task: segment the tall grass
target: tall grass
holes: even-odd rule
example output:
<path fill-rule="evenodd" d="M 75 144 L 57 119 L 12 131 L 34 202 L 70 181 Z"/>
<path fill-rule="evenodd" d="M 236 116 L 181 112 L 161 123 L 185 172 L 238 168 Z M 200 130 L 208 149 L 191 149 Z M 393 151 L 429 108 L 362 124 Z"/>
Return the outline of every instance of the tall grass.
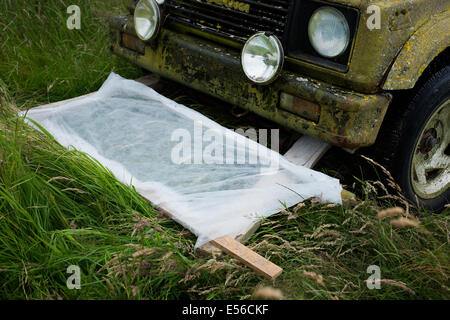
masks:
<path fill-rule="evenodd" d="M 109 37 L 108 16 L 125 12 L 124 1 L 116 0 L 105 1 L 93 0 L 4 0 L 0 2 L 0 78 L 15 98 L 19 106 L 30 106 L 39 103 L 52 102 L 95 91 L 101 84 L 112 70 L 126 77 L 134 78 L 140 74 L 140 69 L 111 54 L 109 48 Z M 68 30 L 66 23 L 69 16 L 66 9 L 71 5 L 79 5 L 81 12 L 81 30 Z"/>
<path fill-rule="evenodd" d="M 139 246 L 159 249 L 146 258 L 158 260 L 168 252 L 178 253 L 173 256 L 181 271 L 189 265 L 175 245 L 175 241 L 186 244 L 185 240 L 177 236 L 182 230 L 169 221 L 163 219 L 132 189 L 118 182 L 107 170 L 84 154 L 76 151 L 64 149 L 47 137 L 36 133 L 16 117 L 5 115 L 8 109 L 2 104 L 0 147 L 1 152 L 0 177 L 0 295 L 4 298 L 48 298 L 55 294 L 67 298 L 78 296 L 78 292 L 67 290 L 65 271 L 69 265 L 81 266 L 84 275 L 82 296 L 90 296 L 103 291 L 103 297 L 112 295 L 99 269 L 116 254 L 134 253 Z M 164 277 L 159 277 L 153 298 L 163 298 L 168 295 L 164 290 L 165 283 L 170 282 L 171 272 L 167 269 Z M 126 297 L 128 287 L 115 297 Z M 172 298 L 177 292 L 170 292 Z M 185 247 L 190 249 L 190 241 Z"/>
<path fill-rule="evenodd" d="M 349 206 L 329 206 L 310 201 L 269 218 L 249 241 L 247 245 L 284 268 L 283 274 L 273 283 L 267 281 L 227 255 L 201 257 L 193 253 L 194 236 L 187 231 L 158 213 L 130 187 L 118 182 L 111 173 L 84 153 L 63 148 L 50 137 L 30 129 L 16 113 L 19 109 L 69 98 L 96 90 L 112 70 L 132 79 L 140 74 L 139 68 L 109 54 L 106 16 L 125 10 L 121 0 L 70 1 L 58 0 L 34 1 L 4 1 L 0 2 L 0 122 L 0 299 L 7 299 L 193 299 L 251 298 L 254 289 L 260 286 L 273 286 L 281 290 L 286 299 L 450 299 L 449 278 L 449 209 L 438 215 L 410 210 L 420 225 L 401 229 L 391 223 L 394 218 L 377 219 L 377 211 L 395 205 L 379 181 L 365 181 L 366 168 L 359 175 L 353 170 L 344 177 L 363 199 Z M 73 3 L 79 5 L 82 13 L 81 30 L 67 30 L 66 25 L 66 8 Z M 71 290 L 66 286 L 67 268 L 70 264 L 81 267 L 81 290 Z M 382 281 L 380 290 L 368 290 L 365 280 L 370 276 L 366 268 L 371 265 L 380 266 Z M 342 176 L 342 167 L 336 172 L 331 168 L 328 173 Z M 225 112 L 220 112 L 220 121 L 225 118 Z M 201 111 L 202 106 L 196 103 L 195 108 Z M 232 126 L 240 126 L 234 119 Z"/>

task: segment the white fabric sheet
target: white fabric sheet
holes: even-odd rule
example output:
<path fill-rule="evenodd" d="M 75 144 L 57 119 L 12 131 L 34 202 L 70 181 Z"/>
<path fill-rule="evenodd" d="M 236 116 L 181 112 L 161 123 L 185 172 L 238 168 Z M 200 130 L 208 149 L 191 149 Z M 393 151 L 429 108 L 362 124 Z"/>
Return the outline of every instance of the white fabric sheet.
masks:
<path fill-rule="evenodd" d="M 63 146 L 75 148 L 88 154 L 100 162 L 125 184 L 132 184 L 143 197 L 173 214 L 173 218 L 198 236 L 196 247 L 224 235 L 235 237 L 244 233 L 258 220 L 278 212 L 285 206 L 289 207 L 308 198 L 316 197 L 325 202 L 341 203 L 341 187 L 339 181 L 324 174 L 293 164 L 277 153 L 220 125 L 197 112 L 166 98 L 143 84 L 123 78 L 112 73 L 97 93 L 57 107 L 44 107 L 30 110 L 27 116 L 40 124 L 56 138 Z M 246 161 L 237 163 L 238 156 L 244 154 Z M 248 159 L 258 159 L 256 164 Z"/>

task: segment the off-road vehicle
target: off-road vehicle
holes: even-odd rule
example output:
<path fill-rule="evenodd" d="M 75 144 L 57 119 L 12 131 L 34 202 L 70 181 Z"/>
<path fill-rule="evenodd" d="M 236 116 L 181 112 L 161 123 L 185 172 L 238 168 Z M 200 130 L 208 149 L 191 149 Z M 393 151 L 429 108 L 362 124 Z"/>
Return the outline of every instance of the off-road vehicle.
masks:
<path fill-rule="evenodd" d="M 114 53 L 132 61 L 143 68 L 159 75 L 248 110 L 298 132 L 313 136 L 350 151 L 373 145 L 379 156 L 393 173 L 407 197 L 413 202 L 434 210 L 442 209 L 450 197 L 449 147 L 450 135 L 450 1 L 445 0 L 243 0 L 130 0 L 129 14 L 111 19 L 112 49 Z"/>

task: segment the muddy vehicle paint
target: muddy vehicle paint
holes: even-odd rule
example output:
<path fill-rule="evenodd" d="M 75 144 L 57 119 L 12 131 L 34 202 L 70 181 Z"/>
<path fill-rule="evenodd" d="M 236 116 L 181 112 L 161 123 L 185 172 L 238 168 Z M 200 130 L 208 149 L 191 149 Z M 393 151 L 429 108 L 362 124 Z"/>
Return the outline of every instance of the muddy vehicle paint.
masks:
<path fill-rule="evenodd" d="M 130 13 L 110 20 L 113 52 L 154 73 L 253 112 L 300 133 L 313 136 L 350 151 L 373 145 L 380 159 L 392 171 L 407 197 L 413 202 L 434 210 L 439 210 L 450 201 L 450 173 L 449 164 L 450 120 L 450 0 L 399 0 L 395 1 L 343 0 L 326 1 L 308 0 L 143 0 L 139 1 L 129 0 Z M 241 56 L 246 41 L 259 31 L 276 38 L 282 48 L 284 62 L 274 78 L 262 84 L 250 80 L 243 71 Z M 339 30 L 341 38 L 347 36 L 336 56 L 336 48 L 323 46 L 333 35 L 328 30 Z M 144 29 L 148 26 L 145 16 L 149 12 L 153 30 Z M 148 33 L 136 33 L 136 23 Z"/>

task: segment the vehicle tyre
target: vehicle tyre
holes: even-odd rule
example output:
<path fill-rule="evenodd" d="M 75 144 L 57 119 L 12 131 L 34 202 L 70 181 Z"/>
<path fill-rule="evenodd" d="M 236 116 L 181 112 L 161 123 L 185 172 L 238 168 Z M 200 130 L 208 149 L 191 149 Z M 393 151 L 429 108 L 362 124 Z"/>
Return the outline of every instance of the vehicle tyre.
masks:
<path fill-rule="evenodd" d="M 449 153 L 450 131 L 450 66 L 446 66 L 427 79 L 415 92 L 412 99 L 403 108 L 397 104 L 390 107 L 399 108 L 399 112 L 390 119 L 380 134 L 380 139 L 377 143 L 377 149 L 381 150 L 384 146 L 382 162 L 389 168 L 408 199 L 419 206 L 439 213 L 450 200 L 450 158 Z"/>

